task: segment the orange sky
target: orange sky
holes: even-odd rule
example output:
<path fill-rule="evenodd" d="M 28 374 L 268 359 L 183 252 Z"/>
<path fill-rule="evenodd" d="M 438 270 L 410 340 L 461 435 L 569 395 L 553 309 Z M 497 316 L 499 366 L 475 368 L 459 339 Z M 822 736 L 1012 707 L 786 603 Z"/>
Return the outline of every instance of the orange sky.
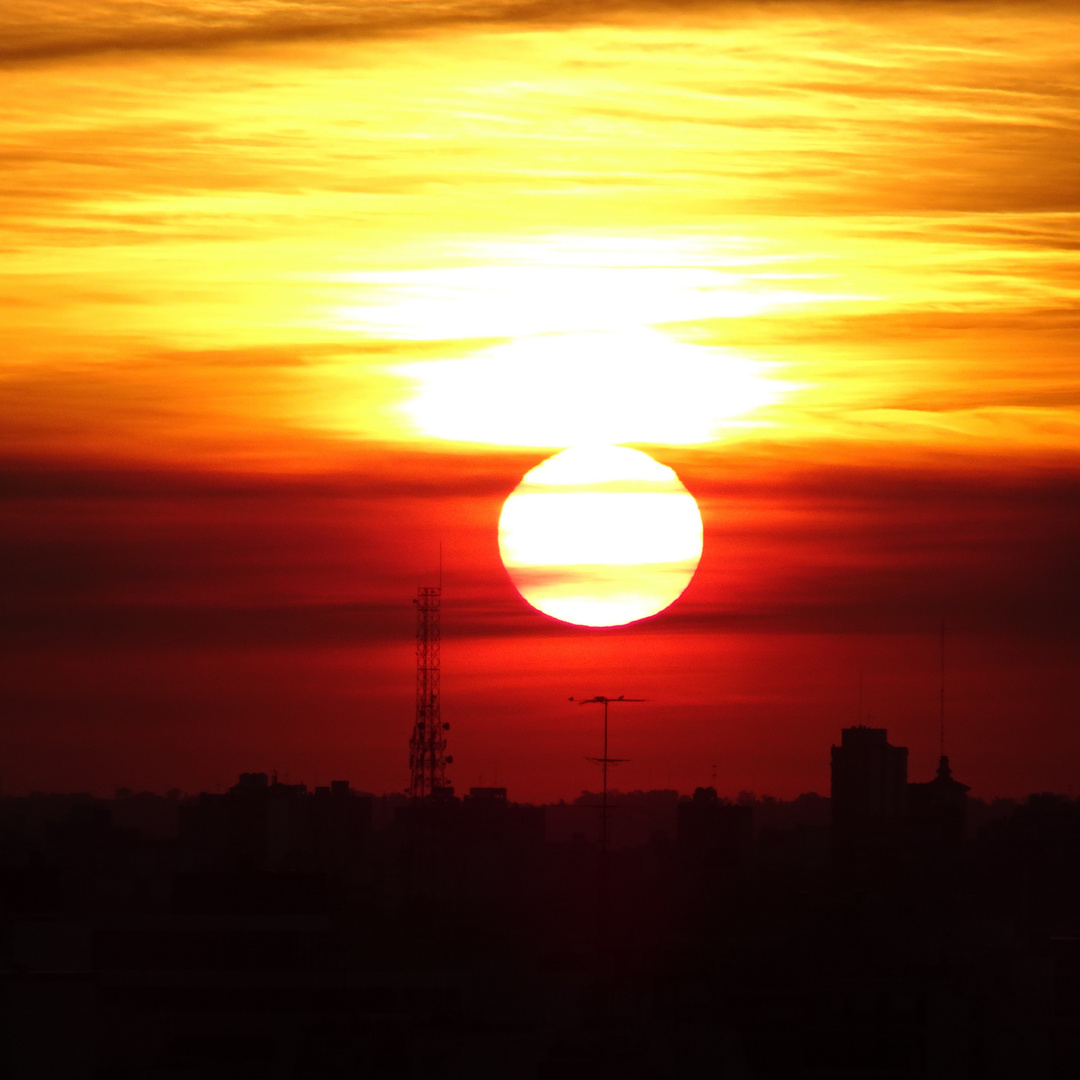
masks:
<path fill-rule="evenodd" d="M 411 596 L 446 552 L 445 697 L 458 788 L 497 778 L 519 799 L 571 795 L 590 783 L 586 722 L 563 707 L 570 693 L 654 697 L 627 726 L 623 786 L 695 786 L 717 765 L 720 787 L 787 794 L 828 788 L 828 746 L 855 717 L 860 669 L 866 713 L 910 747 L 913 778 L 930 776 L 936 751 L 936 625 L 950 623 L 950 747 L 957 775 L 982 795 L 1068 787 L 1080 763 L 1075 655 L 1080 500 L 1077 349 L 1080 224 L 1080 16 L 1070 4 L 562 3 L 16 2 L 0 11 L 0 521 L 4 788 L 206 787 L 246 768 L 278 768 L 315 783 L 341 771 L 370 790 L 404 787 L 412 694 Z M 676 606 L 652 621 L 610 632 L 562 628 L 522 604 L 498 561 L 497 522 L 503 499 L 542 457 L 588 437 L 637 446 L 676 470 L 703 510 L 706 548 L 697 578 Z"/>

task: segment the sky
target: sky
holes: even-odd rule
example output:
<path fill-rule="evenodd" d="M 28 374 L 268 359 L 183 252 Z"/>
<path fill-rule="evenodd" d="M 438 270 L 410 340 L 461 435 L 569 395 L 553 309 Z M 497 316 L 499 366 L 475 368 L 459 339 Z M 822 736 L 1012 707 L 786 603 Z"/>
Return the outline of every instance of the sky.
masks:
<path fill-rule="evenodd" d="M 910 779 L 930 779 L 939 755 L 940 625 L 946 624 L 946 747 L 956 776 L 981 797 L 1070 790 L 1080 775 L 1080 573 L 1080 262 L 1080 13 L 1069 3 L 556 2 L 13 0 L 0 10 L 0 790 L 225 789 L 240 771 L 264 770 L 313 785 L 341 777 L 370 792 L 404 790 L 413 717 L 415 589 L 443 580 L 442 708 L 456 789 L 498 784 L 517 800 L 570 798 L 596 785 L 600 714 L 567 701 L 598 694 L 648 699 L 611 712 L 615 787 L 828 792 L 829 746 L 857 721 L 881 727 L 909 750 Z M 594 442 L 633 446 L 673 469 L 702 510 L 704 553 L 688 590 L 664 613 L 620 628 L 573 627 L 535 611 L 518 595 L 498 555 L 499 512 L 526 472 L 561 449 Z"/>

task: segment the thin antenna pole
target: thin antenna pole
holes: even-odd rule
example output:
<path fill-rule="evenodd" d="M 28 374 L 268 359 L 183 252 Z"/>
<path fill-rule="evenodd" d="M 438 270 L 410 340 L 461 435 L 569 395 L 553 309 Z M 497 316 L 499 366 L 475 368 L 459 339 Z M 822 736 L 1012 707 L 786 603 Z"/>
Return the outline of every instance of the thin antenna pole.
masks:
<path fill-rule="evenodd" d="M 939 757 L 945 757 L 945 632 L 945 622 L 942 618 L 940 625 L 940 690 L 939 713 Z"/>
<path fill-rule="evenodd" d="M 616 764 L 627 760 L 610 758 L 608 754 L 608 707 L 610 703 L 637 703 L 647 699 L 628 699 L 622 696 L 614 699 L 599 695 L 591 699 L 578 701 L 579 705 L 602 704 L 604 708 L 603 753 L 602 758 L 587 758 L 592 762 L 600 764 L 602 769 L 602 795 L 600 813 L 598 896 L 598 928 L 597 932 L 598 948 L 602 965 L 607 952 L 609 835 L 608 788 L 607 774 L 609 764 Z"/>
<path fill-rule="evenodd" d="M 601 848 L 606 858 L 609 834 L 608 827 L 608 783 L 607 779 L 608 763 L 608 701 L 605 697 L 603 704 L 604 715 L 602 774 L 601 834 L 600 838 Z"/>
<path fill-rule="evenodd" d="M 438 579 L 440 592 L 443 585 L 443 543 L 440 538 L 439 545 L 439 572 Z"/>

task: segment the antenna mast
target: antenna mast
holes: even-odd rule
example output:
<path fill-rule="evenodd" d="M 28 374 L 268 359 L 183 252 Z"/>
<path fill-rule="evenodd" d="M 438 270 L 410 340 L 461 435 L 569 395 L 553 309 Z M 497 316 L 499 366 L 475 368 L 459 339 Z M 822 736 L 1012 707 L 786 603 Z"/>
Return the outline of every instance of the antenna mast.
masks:
<path fill-rule="evenodd" d="M 609 892 L 608 873 L 610 832 L 609 827 L 608 786 L 607 780 L 608 766 L 628 760 L 608 757 L 608 708 L 611 703 L 640 702 L 647 699 L 628 699 L 623 696 L 614 699 L 599 695 L 593 698 L 579 701 L 578 705 L 601 704 L 604 710 L 603 731 L 603 754 L 600 758 L 590 757 L 586 759 L 602 766 L 602 800 L 600 810 L 599 861 L 597 919 L 597 942 L 601 965 L 606 967 L 609 915 Z M 570 701 L 576 700 L 571 696 Z"/>
<path fill-rule="evenodd" d="M 615 698 L 597 696 L 591 699 L 579 701 L 578 705 L 602 704 L 604 708 L 603 735 L 603 756 L 598 758 L 592 757 L 586 759 L 602 766 L 602 796 L 600 820 L 600 848 L 602 857 L 606 859 L 609 841 L 608 787 L 607 774 L 609 765 L 620 763 L 628 759 L 616 759 L 608 756 L 608 707 L 610 703 L 639 702 L 647 699 L 627 699 L 622 696 Z"/>
<path fill-rule="evenodd" d="M 414 727 L 410 742 L 410 799 L 420 800 L 448 787 L 444 767 L 454 760 L 446 754 L 445 732 L 449 726 L 440 721 L 441 582 L 439 587 L 420 587 L 415 602 L 417 609 L 416 659 L 416 709 Z"/>
<path fill-rule="evenodd" d="M 940 625 L 940 677 L 939 730 L 939 757 L 944 757 L 945 753 L 945 623 L 943 618 Z"/>

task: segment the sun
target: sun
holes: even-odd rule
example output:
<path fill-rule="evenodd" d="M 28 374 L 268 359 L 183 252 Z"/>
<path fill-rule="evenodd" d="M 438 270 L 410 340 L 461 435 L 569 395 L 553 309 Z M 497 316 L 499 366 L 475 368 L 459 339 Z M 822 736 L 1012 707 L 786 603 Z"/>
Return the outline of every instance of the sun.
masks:
<path fill-rule="evenodd" d="M 565 622 L 594 627 L 621 625 L 651 616 L 667 608 L 683 593 L 693 576 L 702 552 L 702 519 L 696 502 L 672 469 L 657 462 L 646 453 L 623 446 L 578 446 L 562 451 L 529 471 L 504 504 L 499 523 L 499 545 L 504 565 L 521 596 L 536 609 Z"/>

